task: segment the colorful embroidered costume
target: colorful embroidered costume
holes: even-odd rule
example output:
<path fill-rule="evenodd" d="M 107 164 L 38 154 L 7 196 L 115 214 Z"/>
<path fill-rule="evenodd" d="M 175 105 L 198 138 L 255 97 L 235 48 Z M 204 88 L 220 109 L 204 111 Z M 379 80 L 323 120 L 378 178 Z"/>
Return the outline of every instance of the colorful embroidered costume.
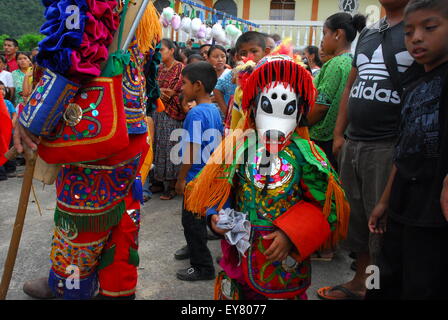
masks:
<path fill-rule="evenodd" d="M 126 22 L 129 0 L 106 0 L 102 1 L 86 0 L 45 1 L 47 22 L 43 26 L 41 32 L 47 36 L 40 44 L 39 63 L 47 68 L 20 117 L 20 123 L 33 133 L 42 137 L 38 152 L 43 160 L 62 165 L 56 184 L 57 202 L 55 213 L 55 228 L 52 242 L 49 284 L 54 293 L 67 299 L 90 299 L 99 291 L 99 295 L 111 297 L 133 297 L 137 284 L 138 248 L 138 236 L 142 190 L 139 172 L 148 150 L 146 116 L 146 81 L 143 70 L 147 58 L 151 59 L 155 44 L 160 40 L 161 30 L 155 9 L 151 3 L 146 8 L 133 40 L 126 51 L 107 52 L 113 41 L 118 35 L 118 46 L 122 44 L 123 27 Z M 74 5 L 80 10 L 79 28 L 67 29 L 66 23 L 67 15 Z M 70 280 L 78 277 L 80 283 L 75 283 Z M 57 41 L 64 37 L 71 41 Z"/>
<path fill-rule="evenodd" d="M 242 116 L 237 130 L 230 133 L 210 159 L 209 163 L 192 183 L 187 186 L 186 208 L 201 215 L 214 215 L 225 206 L 230 206 L 236 211 L 246 214 L 251 227 L 247 238 L 249 243 L 247 251 L 241 252 L 224 240 L 222 242 L 223 256 L 220 262 L 223 269 L 216 281 L 215 299 L 263 299 L 270 298 L 293 299 L 304 299 L 311 280 L 310 255 L 322 246 L 333 244 L 346 235 L 349 208 L 335 172 L 322 151 L 309 139 L 306 128 L 301 127 L 301 118 L 309 111 L 315 99 L 315 92 L 310 74 L 286 55 L 276 55 L 262 59 L 248 78 L 243 81 Z M 268 261 L 264 254 L 274 241 L 262 238 L 280 229 L 288 238 L 292 246 L 287 258 L 281 261 Z"/>

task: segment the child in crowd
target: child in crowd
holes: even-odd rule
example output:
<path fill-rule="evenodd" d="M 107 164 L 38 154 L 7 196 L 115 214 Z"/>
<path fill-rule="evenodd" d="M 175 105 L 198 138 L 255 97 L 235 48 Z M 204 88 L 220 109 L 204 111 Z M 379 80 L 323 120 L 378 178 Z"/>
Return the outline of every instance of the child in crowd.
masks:
<path fill-rule="evenodd" d="M 426 74 L 408 87 L 404 93 L 400 134 L 394 153 L 394 164 L 386 188 L 369 221 L 370 232 L 383 234 L 386 230 L 385 218 L 387 210 L 387 229 L 378 267 L 381 272 L 380 288 L 368 291 L 367 298 L 390 299 L 448 299 L 446 271 L 448 267 L 448 257 L 445 253 L 448 240 L 448 216 L 443 209 L 448 189 L 447 150 L 446 112 L 447 100 L 446 85 L 448 66 L 448 0 L 411 0 L 405 10 L 405 41 L 407 49 L 416 61 L 424 66 Z"/>
<path fill-rule="evenodd" d="M 205 61 L 202 55 L 198 54 L 191 54 L 187 59 L 187 65 L 198 62 L 203 61 Z"/>
<path fill-rule="evenodd" d="M 4 101 L 8 111 L 11 121 L 13 130 L 17 122 L 18 115 L 15 108 L 13 104 L 9 99 L 10 94 L 9 93 L 9 88 L 6 87 L 4 83 L 0 81 L 0 90 L 2 93 L 3 98 L 4 96 Z M 17 177 L 16 169 L 17 165 L 15 159 L 13 160 L 8 160 L 0 169 L 0 175 L 3 179 L 6 177 Z M 11 140 L 10 138 L 9 147 L 12 147 L 13 143 L 13 139 L 12 136 L 13 132 L 12 130 L 10 133 Z"/>
<path fill-rule="evenodd" d="M 182 162 L 176 185 L 176 193 L 183 195 L 187 184 L 195 177 L 206 164 L 209 156 L 220 142 L 223 132 L 223 127 L 218 108 L 213 104 L 210 96 L 217 81 L 217 76 L 213 66 L 206 62 L 198 62 L 186 66 L 182 73 L 183 79 L 182 94 L 187 101 L 195 101 L 197 105 L 188 112 L 183 124 L 184 134 L 182 138 Z M 183 207 L 182 214 L 182 223 L 187 246 L 175 252 L 175 258 L 179 260 L 189 258 L 191 267 L 177 271 L 177 278 L 187 281 L 206 280 L 214 280 L 215 274 L 212 256 L 207 246 L 207 231 L 205 218 L 199 218 Z"/>
<path fill-rule="evenodd" d="M 250 31 L 241 35 L 236 42 L 235 48 L 237 53 L 236 56 L 237 60 L 240 61 L 246 58 L 251 58 L 256 65 L 262 58 L 270 53 L 271 49 L 266 46 L 266 37 L 261 33 L 254 31 Z M 241 103 L 242 93 L 241 88 L 230 85 L 232 82 L 233 73 L 230 73 L 220 78 L 214 92 L 216 97 L 220 96 L 223 100 L 225 95 L 229 96 L 234 95 L 234 102 L 231 115 L 231 119 L 226 119 L 226 128 L 234 129 L 237 125 L 241 117 L 240 107 Z"/>
<path fill-rule="evenodd" d="M 17 120 L 17 113 L 15 108 L 13 104 L 9 99 L 10 94 L 9 96 L 8 88 L 6 88 L 4 83 L 0 81 L 0 89 L 2 92 L 4 99 L 6 105 L 11 119 L 12 121 L 13 127 L 13 129 Z"/>

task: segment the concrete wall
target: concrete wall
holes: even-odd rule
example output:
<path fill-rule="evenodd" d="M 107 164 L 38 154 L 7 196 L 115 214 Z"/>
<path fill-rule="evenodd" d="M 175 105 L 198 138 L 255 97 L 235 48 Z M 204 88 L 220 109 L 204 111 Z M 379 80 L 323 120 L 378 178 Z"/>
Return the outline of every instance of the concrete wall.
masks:
<path fill-rule="evenodd" d="M 270 0 L 251 0 L 250 11 L 250 16 L 249 20 L 268 20 L 270 11 Z M 333 14 L 340 11 L 339 6 L 339 0 L 319 0 L 318 20 L 323 21 L 328 17 Z M 296 0 L 295 13 L 295 20 L 303 21 L 304 20 L 311 20 L 312 8 L 312 0 Z M 363 14 L 369 13 L 373 13 L 371 19 L 372 21 L 380 17 L 381 7 L 378 0 L 359 0 L 360 5 L 359 8 L 359 12 Z M 244 0 L 234 0 L 238 8 L 238 17 L 242 18 L 243 12 Z M 213 0 L 211 3 L 215 4 L 217 0 Z M 208 1 L 201 0 L 205 3 Z"/>
<path fill-rule="evenodd" d="M 250 20 L 269 20 L 270 4 L 270 0 L 251 0 L 250 15 Z M 340 11 L 339 6 L 339 0 L 319 0 L 318 20 L 322 21 L 332 14 Z M 295 20 L 310 20 L 312 11 L 312 0 L 296 0 Z M 368 8 L 370 13 L 373 5 L 375 10 L 379 16 L 381 6 L 377 0 L 360 0 L 359 12 L 365 15 Z M 239 17 L 242 17 L 243 0 L 235 0 L 238 6 Z"/>

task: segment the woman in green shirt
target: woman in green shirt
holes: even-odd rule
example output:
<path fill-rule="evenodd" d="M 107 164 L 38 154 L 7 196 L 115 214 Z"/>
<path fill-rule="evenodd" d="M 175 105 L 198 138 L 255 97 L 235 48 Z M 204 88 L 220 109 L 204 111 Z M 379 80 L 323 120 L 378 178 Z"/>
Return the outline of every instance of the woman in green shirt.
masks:
<path fill-rule="evenodd" d="M 353 56 L 350 52 L 352 43 L 356 36 L 365 26 L 366 20 L 365 16 L 359 15 L 352 16 L 347 13 L 336 13 L 328 18 L 325 23 L 323 29 L 324 38 L 322 39 L 321 48 L 324 54 L 333 58 L 326 62 L 317 76 L 314 80 L 314 84 L 318 92 L 317 100 L 313 109 L 307 117 L 311 139 L 324 150 L 334 168 L 337 169 L 337 162 L 332 152 L 333 138 L 333 132 L 335 125 L 339 108 L 339 103 L 347 81 L 352 65 Z"/>
<path fill-rule="evenodd" d="M 23 86 L 24 81 L 25 77 L 29 70 L 32 65 L 31 59 L 25 53 L 19 52 L 16 56 L 16 60 L 19 67 L 20 68 L 12 72 L 12 75 L 15 88 L 15 102 L 16 107 L 20 103 L 24 103 Z"/>

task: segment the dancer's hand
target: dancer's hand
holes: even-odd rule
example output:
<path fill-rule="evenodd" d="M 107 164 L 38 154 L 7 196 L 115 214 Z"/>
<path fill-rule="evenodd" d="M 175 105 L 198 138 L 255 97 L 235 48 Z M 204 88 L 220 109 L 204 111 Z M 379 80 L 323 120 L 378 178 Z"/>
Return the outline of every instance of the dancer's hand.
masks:
<path fill-rule="evenodd" d="M 17 123 L 17 125 L 14 131 L 14 135 L 13 139 L 14 141 L 14 145 L 18 153 L 23 153 L 24 151 L 24 145 L 34 151 L 37 151 L 38 144 L 40 143 L 40 138 L 36 136 L 29 131 L 25 128 L 19 123 Z"/>
<path fill-rule="evenodd" d="M 265 252 L 264 254 L 269 261 L 281 261 L 286 259 L 289 254 L 291 250 L 293 245 L 291 241 L 288 237 L 282 230 L 279 229 L 264 237 L 265 240 L 273 240 L 270 246 Z"/>
<path fill-rule="evenodd" d="M 214 232 L 222 236 L 230 230 L 221 229 L 217 227 L 217 224 L 219 220 L 219 216 L 218 214 L 214 214 L 211 218 L 211 227 Z"/>

